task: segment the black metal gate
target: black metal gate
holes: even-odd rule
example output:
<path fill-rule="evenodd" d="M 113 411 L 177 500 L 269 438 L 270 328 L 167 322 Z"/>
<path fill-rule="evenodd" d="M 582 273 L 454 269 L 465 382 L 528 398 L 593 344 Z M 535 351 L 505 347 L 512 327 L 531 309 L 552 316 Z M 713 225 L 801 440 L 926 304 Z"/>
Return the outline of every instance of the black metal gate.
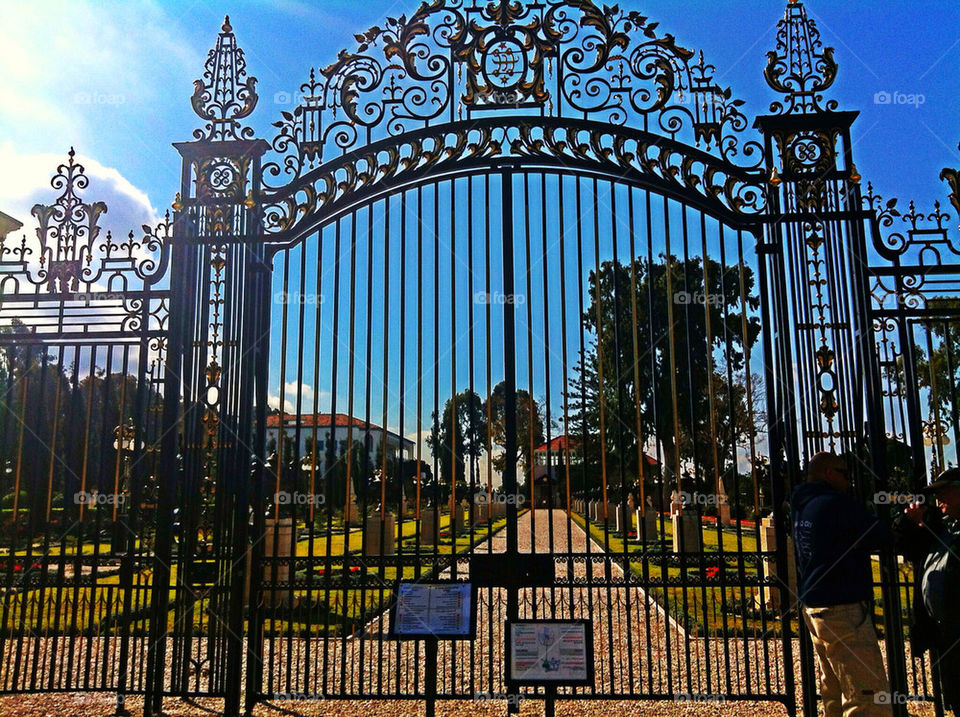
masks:
<path fill-rule="evenodd" d="M 70 161 L 53 182 L 64 194 L 53 207 L 37 207 L 41 245 L 0 246 L 0 440 L 4 509 L 0 691 L 93 690 L 145 694 L 147 711 L 159 711 L 163 695 L 223 697 L 230 715 L 266 699 L 508 699 L 639 699 L 776 701 L 795 714 L 800 677 L 806 714 L 816 713 L 815 674 L 802 621 L 798 624 L 783 502 L 808 457 L 829 449 L 853 459 L 862 496 L 912 489 L 957 458 L 957 254 L 938 208 L 929 232 L 911 207 L 908 238 L 882 239 L 897 210 L 861 190 L 849 140 L 854 114 L 823 98 L 837 72 L 801 2 L 789 3 L 764 74 L 781 97 L 750 130 L 740 102 L 713 80 L 714 68 L 639 13 L 579 0 L 475 5 L 459 0 L 435 0 L 357 36 L 359 45 L 301 85 L 298 106 L 281 114 L 272 144 L 242 125 L 259 98 L 227 19 L 191 100 L 205 126 L 178 147 L 184 165 L 172 221 L 136 240 L 96 242 L 102 204 L 79 204 L 82 171 Z M 595 666 L 589 684 L 550 689 L 509 679 L 504 667 L 505 622 L 532 619 L 588 620 Z M 477 588 L 476 638 L 469 641 L 396 639 L 388 616 L 402 582 L 469 582 Z M 904 651 L 901 588 L 910 578 L 891 555 L 880 555 L 877 605 L 896 693 L 935 699 L 927 664 Z"/>
<path fill-rule="evenodd" d="M 159 460 L 169 292 L 158 284 L 167 270 L 169 221 L 139 237 L 100 236 L 103 202 L 85 202 L 80 195 L 89 183 L 71 148 L 68 161 L 59 167 L 51 185 L 60 193 L 55 203 L 33 207 L 38 227 L 36 243 L 9 239 L 0 244 L 0 448 L 3 496 L 0 649 L 0 690 L 5 692 L 104 691 L 122 695 L 147 691 L 149 679 L 143 668 L 150 648 L 149 627 L 165 617 L 155 613 L 157 486 L 163 483 Z"/>

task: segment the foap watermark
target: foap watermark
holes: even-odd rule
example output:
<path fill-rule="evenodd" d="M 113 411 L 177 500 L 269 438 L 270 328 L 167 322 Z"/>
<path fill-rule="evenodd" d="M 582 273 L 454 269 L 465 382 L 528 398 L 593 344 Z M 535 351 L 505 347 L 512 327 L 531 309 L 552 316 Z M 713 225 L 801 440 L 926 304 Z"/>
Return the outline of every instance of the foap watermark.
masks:
<path fill-rule="evenodd" d="M 898 692 L 893 692 L 882 691 L 874 693 L 873 700 L 876 705 L 892 705 L 894 704 L 903 705 L 924 700 L 919 696 L 915 696 Z"/>
<path fill-rule="evenodd" d="M 120 506 L 124 504 L 126 499 L 124 495 L 120 494 L 103 493 L 96 491 L 79 491 L 74 494 L 74 504 L 90 507 L 109 506 Z"/>
<path fill-rule="evenodd" d="M 476 704 L 485 703 L 491 701 L 503 701 L 510 705 L 514 705 L 519 706 L 525 699 L 522 694 L 516 694 L 514 695 L 502 693 L 474 693 L 472 701 Z"/>
<path fill-rule="evenodd" d="M 324 295 L 314 293 L 278 292 L 274 294 L 274 303 L 282 305 L 294 305 L 311 306 L 322 305 L 324 302 Z"/>
<path fill-rule="evenodd" d="M 670 103 L 675 105 L 686 106 L 695 106 L 705 110 L 711 108 L 722 110 L 726 109 L 727 100 L 720 94 L 713 92 L 708 93 L 700 92 L 678 92 L 670 97 Z"/>
<path fill-rule="evenodd" d="M 480 104 L 497 105 L 518 105 L 524 100 L 523 96 L 518 90 L 496 89 L 492 89 L 487 91 L 476 93 L 476 97 Z"/>
<path fill-rule="evenodd" d="M 520 506 L 524 504 L 526 499 L 524 495 L 504 494 L 495 494 L 489 495 L 486 493 L 480 493 L 476 495 L 475 502 L 477 505 L 498 504 L 506 505 L 513 504 Z"/>
<path fill-rule="evenodd" d="M 325 496 L 322 494 L 280 491 L 275 494 L 275 501 L 276 505 L 312 506 L 319 507 L 325 505 Z"/>
<path fill-rule="evenodd" d="M 726 505 L 728 501 L 727 496 L 723 494 L 705 493 L 694 492 L 692 493 L 684 491 L 680 493 L 680 499 L 685 506 L 691 506 L 696 505 L 705 506 L 711 506 Z"/>
<path fill-rule="evenodd" d="M 475 303 L 483 305 L 506 305 L 510 304 L 517 305 L 521 305 L 525 304 L 525 296 L 516 294 L 506 294 L 499 292 L 477 292 L 474 296 Z"/>
<path fill-rule="evenodd" d="M 912 503 L 918 505 L 926 503 L 926 496 L 922 494 L 918 494 L 905 492 L 897 492 L 879 491 L 874 494 L 873 501 L 875 505 L 908 505 Z"/>
<path fill-rule="evenodd" d="M 702 702 L 706 703 L 717 702 L 726 702 L 726 696 L 719 694 L 679 693 L 674 696 L 674 702 Z"/>
<path fill-rule="evenodd" d="M 722 299 L 719 295 L 707 294 L 703 292 L 693 292 L 679 291 L 674 294 L 674 303 L 680 305 L 699 305 L 722 306 Z"/>
<path fill-rule="evenodd" d="M 115 302 L 125 300 L 125 294 L 118 292 L 83 292 L 73 294 L 71 299 L 89 304 L 97 302 Z"/>
<path fill-rule="evenodd" d="M 874 104 L 881 105 L 911 106 L 917 108 L 924 104 L 926 100 L 925 95 L 918 93 L 907 93 L 896 91 L 879 91 L 874 94 Z"/>
<path fill-rule="evenodd" d="M 301 105 L 307 96 L 299 92 L 289 92 L 281 91 L 274 94 L 273 101 L 275 105 Z"/>
<path fill-rule="evenodd" d="M 84 92 L 76 92 L 74 95 L 74 103 L 86 105 L 120 105 L 125 103 L 125 95 L 116 93 Z"/>

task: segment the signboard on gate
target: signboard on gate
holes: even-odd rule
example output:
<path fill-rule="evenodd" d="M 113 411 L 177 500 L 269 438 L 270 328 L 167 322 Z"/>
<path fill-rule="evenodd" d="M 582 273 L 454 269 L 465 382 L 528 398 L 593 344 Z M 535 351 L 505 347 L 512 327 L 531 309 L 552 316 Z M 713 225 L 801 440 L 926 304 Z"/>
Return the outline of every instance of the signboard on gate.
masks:
<path fill-rule="evenodd" d="M 594 680 L 592 622 L 588 620 L 520 620 L 506 622 L 506 651 L 507 681 L 524 685 L 569 686 L 592 685 Z"/>
<path fill-rule="evenodd" d="M 456 582 L 448 583 L 419 583 L 405 582 L 398 585 L 396 600 L 391 610 L 390 637 L 397 639 L 421 639 L 428 638 L 451 639 L 474 639 L 476 632 L 476 605 L 475 592 L 471 583 Z"/>

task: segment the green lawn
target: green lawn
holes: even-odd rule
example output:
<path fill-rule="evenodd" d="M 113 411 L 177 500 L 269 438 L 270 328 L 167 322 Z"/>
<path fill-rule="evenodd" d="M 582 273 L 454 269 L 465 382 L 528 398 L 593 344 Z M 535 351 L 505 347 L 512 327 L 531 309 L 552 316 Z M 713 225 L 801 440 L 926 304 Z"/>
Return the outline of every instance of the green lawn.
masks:
<path fill-rule="evenodd" d="M 688 565 L 684 571 L 677 565 L 664 565 L 663 555 L 672 555 L 672 524 L 666 519 L 662 527 L 665 534 L 659 541 L 645 545 L 627 540 L 626 548 L 632 576 L 658 604 L 690 633 L 702 636 L 780 636 L 782 632 L 778 616 L 770 610 L 760 611 L 755 602 L 761 587 L 754 585 L 740 586 L 740 580 L 756 581 L 763 572 L 759 562 L 746 560 L 759 549 L 753 528 L 742 528 L 739 536 L 735 528 L 722 528 L 719 539 L 715 524 L 704 524 L 702 529 L 705 557 L 703 565 Z M 589 533 L 595 542 L 610 553 L 624 554 L 624 535 L 612 531 L 605 533 L 602 523 L 589 521 Z M 882 631 L 882 592 L 878 586 L 875 590 L 875 620 Z M 912 579 L 912 568 L 906 564 L 901 566 L 901 581 L 909 585 Z M 909 586 L 901 587 L 901 601 L 907 616 L 906 603 Z M 880 582 L 880 564 L 873 560 L 874 583 Z M 573 520 L 586 530 L 587 520 L 576 513 Z M 795 633 L 797 627 L 795 615 L 791 621 L 791 631 Z M 720 567 L 716 573 L 708 569 Z M 708 567 L 704 574 L 700 567 Z"/>
<path fill-rule="evenodd" d="M 282 633 L 339 634 L 355 631 L 390 603 L 392 583 L 398 579 L 430 578 L 434 571 L 434 557 L 440 569 L 444 569 L 453 553 L 463 554 L 506 526 L 504 517 L 489 524 L 481 523 L 452 539 L 449 535 L 450 516 L 441 516 L 439 546 L 421 546 L 420 565 L 396 566 L 379 565 L 377 556 L 362 557 L 362 532 L 357 529 L 328 536 L 300 539 L 296 545 L 298 587 L 282 591 L 282 604 L 265 608 L 265 631 Z M 98 574 L 95 584 L 80 584 L 66 580 L 59 587 L 56 568 L 60 554 L 50 551 L 42 562 L 48 566 L 46 587 L 0 594 L 0 618 L 4 633 L 44 636 L 79 634 L 98 636 L 116 634 L 127 596 L 116 572 Z M 169 627 L 173 629 L 177 620 L 191 621 L 198 634 L 205 634 L 213 617 L 210 612 L 210 586 L 196 585 L 180 592 L 182 600 L 179 613 L 175 612 L 177 565 L 171 567 Z M 131 618 L 134 633 L 146 633 L 153 571 L 146 569 L 135 573 Z M 411 556 L 416 542 L 416 521 L 404 520 L 397 536 L 400 556 Z M 97 548 L 95 544 L 81 546 L 82 555 L 92 555 Z M 347 568 L 334 567 L 327 575 L 328 556 Z M 109 554 L 109 544 L 100 544 L 101 555 Z"/>

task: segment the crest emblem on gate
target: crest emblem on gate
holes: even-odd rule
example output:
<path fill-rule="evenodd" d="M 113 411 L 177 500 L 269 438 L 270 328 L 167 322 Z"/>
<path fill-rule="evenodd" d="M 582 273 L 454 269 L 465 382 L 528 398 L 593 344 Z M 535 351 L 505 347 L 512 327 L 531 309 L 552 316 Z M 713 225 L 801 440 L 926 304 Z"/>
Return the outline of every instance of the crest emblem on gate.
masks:
<path fill-rule="evenodd" d="M 466 64 L 467 73 L 463 104 L 473 108 L 493 108 L 530 104 L 541 105 L 549 102 L 550 94 L 545 87 L 545 60 L 556 55 L 556 40 L 548 24 L 544 23 L 540 16 L 519 3 L 502 2 L 498 4 L 492 3 L 479 12 L 480 17 L 464 24 L 463 28 L 452 38 L 456 59 Z"/>
<path fill-rule="evenodd" d="M 513 89 L 523 77 L 526 67 L 526 60 L 522 48 L 514 39 L 503 39 L 488 50 L 484 57 L 483 66 L 484 77 L 489 85 L 499 87 L 505 90 Z"/>

